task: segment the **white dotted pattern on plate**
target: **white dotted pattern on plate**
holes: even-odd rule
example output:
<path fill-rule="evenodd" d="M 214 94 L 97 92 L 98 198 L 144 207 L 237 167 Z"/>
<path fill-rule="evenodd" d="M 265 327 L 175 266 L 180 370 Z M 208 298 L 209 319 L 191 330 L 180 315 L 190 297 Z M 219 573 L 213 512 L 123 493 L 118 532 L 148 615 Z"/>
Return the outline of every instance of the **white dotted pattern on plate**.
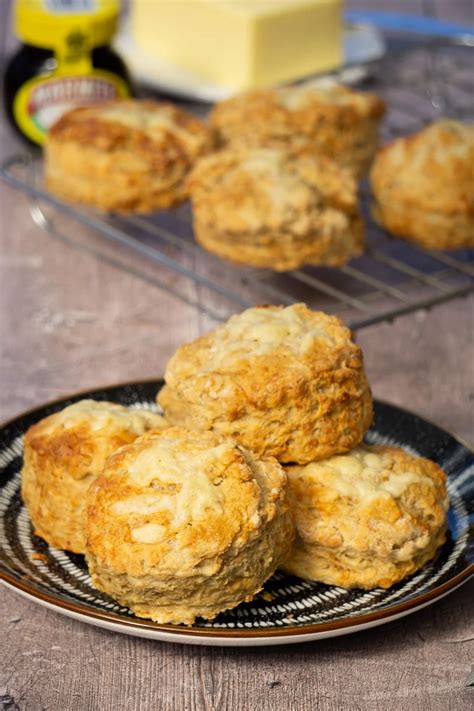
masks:
<path fill-rule="evenodd" d="M 219 629 L 246 628 L 261 629 L 273 627 L 300 626 L 337 620 L 382 608 L 427 590 L 453 575 L 466 549 L 468 533 L 468 518 L 461 493 L 464 485 L 471 480 L 474 471 L 472 467 L 449 480 L 448 486 L 451 502 L 451 516 L 459 533 L 455 541 L 446 543 L 435 561 L 404 582 L 388 590 L 376 589 L 372 591 L 350 590 L 313 583 L 276 573 L 265 586 L 265 598 L 260 595 L 252 602 L 222 614 L 212 622 L 202 621 L 195 626 Z M 83 557 L 49 547 L 33 533 L 30 521 L 20 496 L 20 475 L 22 448 L 22 437 L 17 437 L 0 452 L 0 469 L 12 468 L 9 478 L 0 493 L 0 544 L 7 567 L 27 576 L 39 588 L 57 597 L 65 597 L 88 608 L 109 612 L 133 618 L 133 613 L 93 588 Z M 412 453 L 417 454 L 414 449 L 371 430 L 367 438 L 368 442 L 403 446 Z M 156 410 L 154 403 L 143 401 L 132 406 Z"/>

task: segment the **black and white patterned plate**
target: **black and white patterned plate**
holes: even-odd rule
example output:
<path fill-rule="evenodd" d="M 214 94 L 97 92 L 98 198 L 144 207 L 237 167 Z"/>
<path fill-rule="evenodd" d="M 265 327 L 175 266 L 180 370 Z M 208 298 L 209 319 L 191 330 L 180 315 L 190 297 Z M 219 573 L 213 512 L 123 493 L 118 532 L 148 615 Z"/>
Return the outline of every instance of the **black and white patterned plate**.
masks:
<path fill-rule="evenodd" d="M 433 459 L 447 472 L 451 505 L 449 513 L 449 536 L 435 560 L 411 577 L 387 590 L 346 590 L 338 587 L 312 583 L 278 573 L 268 581 L 263 592 L 253 601 L 221 614 L 212 622 L 201 621 L 190 627 L 157 624 L 136 618 L 132 613 L 92 587 L 83 557 L 50 547 L 33 533 L 27 513 L 20 496 L 20 473 L 22 461 L 22 436 L 31 424 L 83 397 L 114 401 L 125 405 L 155 409 L 154 400 L 162 381 L 152 381 L 105 388 L 80 394 L 38 408 L 15 419 L 0 429 L 0 576 L 5 583 L 30 599 L 76 619 L 120 632 L 161 640 L 210 645 L 233 645 L 284 644 L 345 634 L 381 624 L 411 613 L 441 598 L 465 582 L 474 570 L 474 557 L 472 532 L 474 488 L 474 455 L 468 448 L 442 430 L 411 413 L 381 402 L 375 402 L 375 422 L 367 436 L 367 442 L 399 445 L 413 453 Z"/>

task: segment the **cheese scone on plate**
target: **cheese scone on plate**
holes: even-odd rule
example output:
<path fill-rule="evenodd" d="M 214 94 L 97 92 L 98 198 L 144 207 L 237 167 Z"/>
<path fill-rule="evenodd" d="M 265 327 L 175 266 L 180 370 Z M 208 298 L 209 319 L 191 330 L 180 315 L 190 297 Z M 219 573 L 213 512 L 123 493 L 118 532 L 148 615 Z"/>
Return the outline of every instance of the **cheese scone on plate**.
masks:
<path fill-rule="evenodd" d="M 178 348 L 168 363 L 165 374 L 165 384 L 157 398 L 169 423 L 199 430 L 210 430 L 221 436 L 229 436 L 258 455 L 274 456 L 281 462 L 303 463 L 345 452 L 360 443 L 372 420 L 372 397 L 364 369 L 361 349 L 352 341 L 351 332 L 335 317 L 312 311 L 301 303 L 287 307 L 269 306 L 251 308 L 231 318 L 212 332 Z"/>
<path fill-rule="evenodd" d="M 82 518 L 85 495 L 92 481 L 101 471 L 108 457 L 120 447 L 133 441 L 145 432 L 166 427 L 166 423 L 163 417 L 151 411 L 127 408 L 111 402 L 90 400 L 81 400 L 43 419 L 29 428 L 24 437 L 24 456 L 21 491 L 36 533 L 53 546 L 79 553 L 84 553 Z"/>
<path fill-rule="evenodd" d="M 377 445 L 359 447 L 346 454 L 299 466 L 286 467 L 290 488 L 290 500 L 295 519 L 297 535 L 293 549 L 283 566 L 285 572 L 310 580 L 348 588 L 388 588 L 418 570 L 433 557 L 446 538 L 448 499 L 445 475 L 438 465 L 429 460 L 413 456 L 400 448 Z"/>
<path fill-rule="evenodd" d="M 260 459 L 231 440 L 222 439 L 211 433 L 190 432 L 182 428 L 170 428 L 154 435 L 146 435 L 110 457 L 102 473 L 89 488 L 85 520 L 86 556 L 94 585 L 133 611 L 137 616 L 151 619 L 159 623 L 192 624 L 197 617 L 212 619 L 220 612 L 252 599 L 288 555 L 294 536 L 294 523 L 287 502 L 287 476 L 275 459 Z"/>

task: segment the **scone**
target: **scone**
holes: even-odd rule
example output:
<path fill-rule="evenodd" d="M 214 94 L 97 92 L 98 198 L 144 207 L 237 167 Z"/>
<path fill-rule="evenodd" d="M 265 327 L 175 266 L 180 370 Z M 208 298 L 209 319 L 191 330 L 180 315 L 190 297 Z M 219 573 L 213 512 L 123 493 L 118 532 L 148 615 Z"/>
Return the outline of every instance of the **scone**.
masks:
<path fill-rule="evenodd" d="M 474 125 L 451 120 L 443 120 L 434 123 L 414 135 L 394 140 L 379 152 L 374 162 L 371 173 L 372 190 L 375 199 L 374 216 L 387 230 L 398 236 L 412 240 L 426 248 L 446 250 L 464 247 L 474 247 Z"/>
<path fill-rule="evenodd" d="M 157 622 L 192 624 L 197 616 L 211 620 L 220 612 L 252 599 L 288 554 L 294 537 L 294 526 L 287 502 L 287 479 L 283 468 L 273 459 L 259 460 L 251 453 L 230 440 L 223 440 L 211 433 L 193 433 L 181 428 L 170 428 L 152 436 L 146 436 L 123 448 L 109 459 L 102 473 L 89 489 L 85 519 L 86 553 L 93 584 L 133 611 L 137 616 L 149 618 Z"/>
<path fill-rule="evenodd" d="M 220 145 L 240 148 L 252 146 L 287 148 L 293 149 L 308 146 L 315 154 L 329 157 L 350 170 L 357 178 L 366 173 L 374 156 L 379 140 L 379 124 L 385 110 L 384 102 L 376 94 L 358 92 L 339 85 L 331 84 L 317 87 L 299 86 L 275 89 L 250 91 L 217 104 L 211 114 L 210 119 Z"/>
<path fill-rule="evenodd" d="M 207 250 L 234 262 L 281 271 L 293 269 L 305 264 L 339 266 L 362 253 L 364 241 L 364 228 L 358 206 L 356 184 L 350 173 L 324 157 L 317 157 L 305 151 L 293 154 L 281 149 L 250 148 L 246 149 L 229 149 L 203 158 L 192 172 L 188 184 L 193 206 L 193 222 L 196 239 Z"/>
<path fill-rule="evenodd" d="M 286 572 L 307 579 L 348 588 L 387 588 L 419 569 L 434 556 L 445 540 L 448 499 L 444 473 L 433 461 L 412 456 L 399 448 L 384 446 L 362 446 L 345 455 L 330 458 L 303 466 L 286 467 L 290 486 L 290 500 L 295 517 L 297 536 L 293 549 L 283 568 Z"/>
<path fill-rule="evenodd" d="M 147 410 L 131 409 L 106 401 L 82 400 L 43 419 L 29 428 L 24 437 L 24 462 L 22 472 L 22 494 L 37 535 L 45 539 L 50 545 L 79 553 L 84 553 L 82 518 L 85 495 L 93 479 L 100 473 L 108 456 L 122 446 L 131 442 L 146 432 L 165 427 L 166 423 L 162 416 Z"/>
<path fill-rule="evenodd" d="M 210 430 L 222 436 L 230 436 L 260 456 L 272 455 L 282 462 L 305 463 L 344 452 L 359 444 L 372 421 L 372 398 L 364 369 L 361 349 L 351 340 L 351 333 L 337 318 L 309 310 L 304 304 L 297 304 L 286 308 L 273 306 L 251 308 L 231 318 L 214 331 L 178 348 L 168 363 L 165 375 L 165 384 L 157 398 L 169 423 L 200 430 Z"/>
<path fill-rule="evenodd" d="M 45 176 L 47 188 L 59 197 L 71 202 L 83 203 L 103 210 L 146 212 L 161 208 L 169 208 L 186 198 L 184 184 L 187 174 L 198 157 L 210 150 L 212 143 L 210 131 L 202 122 L 173 104 L 130 99 L 76 108 L 64 114 L 52 127 L 47 137 L 45 148 Z"/>

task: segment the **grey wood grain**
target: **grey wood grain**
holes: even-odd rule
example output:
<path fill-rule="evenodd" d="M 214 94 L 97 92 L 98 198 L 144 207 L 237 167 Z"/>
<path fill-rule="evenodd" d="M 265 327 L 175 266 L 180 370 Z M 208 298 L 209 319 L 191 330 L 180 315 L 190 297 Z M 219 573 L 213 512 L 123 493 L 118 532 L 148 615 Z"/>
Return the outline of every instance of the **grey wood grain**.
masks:
<path fill-rule="evenodd" d="M 22 599 L 8 589 L 3 591 L 0 600 L 0 613 L 4 621 L 1 695 L 9 693 L 23 711 L 58 709 L 62 711 L 155 711 L 268 710 L 369 711 L 404 710 L 415 711 L 460 711 L 471 708 L 474 692 L 464 686 L 471 669 L 474 632 L 472 625 L 472 597 L 474 586 L 468 585 L 449 597 L 409 618 L 379 628 L 349 636 L 294 646 L 245 649 L 222 649 L 159 643 L 103 631 L 59 616 Z"/>

